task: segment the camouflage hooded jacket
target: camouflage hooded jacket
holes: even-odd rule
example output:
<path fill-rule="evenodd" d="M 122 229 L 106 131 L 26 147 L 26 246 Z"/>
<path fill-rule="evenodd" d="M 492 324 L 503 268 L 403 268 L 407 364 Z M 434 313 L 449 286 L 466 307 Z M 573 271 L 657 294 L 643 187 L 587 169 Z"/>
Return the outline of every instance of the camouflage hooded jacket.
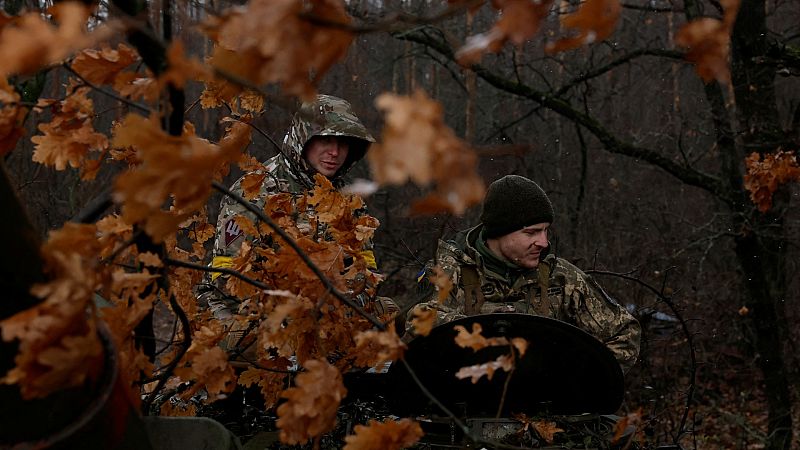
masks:
<path fill-rule="evenodd" d="M 343 165 L 330 180 L 337 189 L 344 184 L 344 176 L 354 164 L 364 157 L 369 145 L 375 140 L 354 114 L 349 103 L 343 99 L 326 95 L 319 95 L 315 102 L 303 104 L 295 115 L 283 141 L 280 153 L 265 162 L 266 174 L 258 194 L 250 203 L 262 210 L 269 195 L 284 193 L 301 195 L 314 186 L 313 176 L 316 172 L 303 157 L 304 148 L 311 138 L 317 136 L 342 136 L 350 139 L 348 155 Z M 217 224 L 211 267 L 218 268 L 232 267 L 232 258 L 237 255 L 243 242 L 247 240 L 258 246 L 255 237 L 246 235 L 234 220 L 239 215 L 256 222 L 255 215 L 231 197 L 222 198 Z M 213 272 L 198 290 L 200 305 L 209 307 L 217 318 L 227 318 L 235 311 L 240 300 L 227 295 L 224 286 L 225 277 Z M 310 217 L 315 213 L 311 207 L 294 218 L 299 230 L 319 240 L 329 239 L 323 226 L 312 229 Z M 370 268 L 376 268 L 371 242 L 362 253 Z M 232 185 L 231 191 L 243 197 L 242 177 Z"/>
<path fill-rule="evenodd" d="M 506 275 L 496 273 L 488 268 L 475 246 L 482 227 L 480 226 L 461 232 L 451 241 L 440 241 L 435 261 L 454 284 L 449 296 L 442 302 L 438 302 L 438 293 L 433 292 L 426 301 L 414 307 L 413 312 L 418 309 L 434 309 L 437 313 L 437 325 L 471 315 L 501 312 L 506 313 L 524 313 L 554 318 L 577 326 L 601 341 L 612 351 L 624 372 L 632 367 L 639 353 L 640 325 L 634 317 L 604 292 L 595 280 L 564 259 L 549 255 L 533 270 L 521 271 L 513 281 Z M 477 295 L 469 295 L 467 291 L 471 284 L 481 292 Z M 409 322 L 407 328 L 412 335 L 414 329 Z"/>

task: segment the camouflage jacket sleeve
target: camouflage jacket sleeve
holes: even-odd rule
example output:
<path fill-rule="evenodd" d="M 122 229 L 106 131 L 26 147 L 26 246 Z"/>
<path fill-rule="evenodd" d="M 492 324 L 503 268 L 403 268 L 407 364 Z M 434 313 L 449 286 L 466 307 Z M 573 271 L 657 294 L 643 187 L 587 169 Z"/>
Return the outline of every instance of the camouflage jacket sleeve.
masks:
<path fill-rule="evenodd" d="M 634 364 L 639 354 L 641 327 L 637 320 L 623 307 L 608 295 L 593 278 L 565 260 L 559 258 L 550 278 L 552 286 L 563 286 L 563 306 L 567 321 L 588 332 L 602 342 L 612 351 L 624 372 L 628 371 Z"/>
<path fill-rule="evenodd" d="M 431 310 L 436 311 L 436 325 L 442 324 L 466 317 L 464 306 L 464 294 L 463 289 L 459 287 L 460 283 L 461 273 L 457 251 L 452 243 L 441 241 L 437 253 L 437 259 L 427 264 L 418 278 L 419 294 L 421 301 L 410 310 L 407 315 L 406 326 L 407 340 L 416 335 L 412 321 L 414 316 L 417 311 Z M 434 281 L 438 277 L 445 284 L 451 284 L 451 289 L 447 296 L 440 301 L 439 296 L 439 291 Z M 434 269 L 437 265 L 441 272 Z"/>
<path fill-rule="evenodd" d="M 242 227 L 237 223 L 236 218 L 241 216 L 253 223 L 257 222 L 256 215 L 232 198 L 225 196 L 221 201 L 217 224 L 212 259 L 208 265 L 212 268 L 228 268 L 232 267 L 233 258 L 237 256 L 244 241 L 255 242 L 256 238 L 245 233 Z M 208 307 L 216 318 L 228 318 L 235 313 L 241 300 L 229 294 L 225 287 L 228 276 L 217 272 L 209 272 L 206 276 L 202 286 L 198 289 L 199 293 L 198 299 L 202 307 Z M 264 197 L 260 196 L 250 202 L 260 209 L 264 204 Z M 241 196 L 241 179 L 232 185 L 231 190 Z"/>

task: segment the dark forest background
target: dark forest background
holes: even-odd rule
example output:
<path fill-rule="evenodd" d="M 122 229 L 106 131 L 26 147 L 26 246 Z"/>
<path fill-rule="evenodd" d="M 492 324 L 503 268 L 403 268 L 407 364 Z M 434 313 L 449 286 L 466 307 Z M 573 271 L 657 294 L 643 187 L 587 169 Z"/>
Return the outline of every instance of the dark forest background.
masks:
<path fill-rule="evenodd" d="M 453 62 L 453 52 L 468 35 L 488 29 L 496 18 L 484 7 L 472 18 L 462 14 L 428 23 L 404 24 L 397 17 L 431 18 L 445 1 L 348 1 L 348 11 L 362 23 L 382 25 L 358 35 L 346 59 L 323 78 L 318 90 L 348 99 L 376 137 L 383 124 L 373 102 L 382 91 L 409 94 L 420 88 L 443 105 L 446 123 L 479 152 L 479 171 L 487 184 L 509 172 L 530 177 L 547 191 L 556 208 L 556 253 L 592 273 L 613 296 L 633 310 L 644 326 L 641 360 L 628 376 L 624 413 L 641 407 L 649 419 L 645 431 L 653 441 L 672 442 L 677 436 L 689 448 L 796 448 L 798 415 L 796 386 L 800 385 L 797 339 L 800 328 L 800 282 L 797 277 L 800 234 L 797 185 L 781 188 L 769 213 L 759 213 L 743 188 L 744 157 L 753 152 L 796 151 L 800 137 L 800 2 L 785 0 L 743 0 L 732 37 L 731 83 L 703 82 L 675 44 L 675 33 L 689 18 L 721 16 L 721 5 L 714 1 L 625 0 L 616 31 L 609 39 L 566 53 L 546 55 L 543 48 L 549 37 L 561 33 L 558 15 L 575 10 L 577 2 L 561 1 L 546 20 L 539 34 L 520 48 L 507 46 L 497 55 L 486 55 L 472 71 Z M 383 188 L 367 199 L 371 213 L 382 222 L 375 239 L 379 267 L 387 277 L 379 292 L 405 305 L 417 300 L 416 275 L 436 249 L 437 242 L 476 222 L 480 210 L 474 207 L 463 216 L 410 216 L 409 205 L 424 189 L 411 185 Z M 42 116 L 28 119 L 29 134 L 4 161 L 33 223 L 42 236 L 76 215 L 107 186 L 114 168 L 106 167 L 95 182 L 81 182 L 76 172 L 55 172 L 31 161 L 31 136 Z M 193 26 L 201 17 L 230 5 L 226 2 L 151 2 L 150 16 L 157 29 L 164 4 L 173 6 L 174 32 L 194 55 L 207 55 L 210 44 Z M 187 89 L 188 119 L 197 126 L 198 134 L 216 141 L 222 134 L 221 113 L 193 103 L 203 88 L 194 84 Z M 259 129 L 280 143 L 291 112 L 268 99 L 265 113 L 254 122 Z M 105 129 L 126 113 L 126 105 L 95 92 L 96 128 Z M 61 98 L 67 69 L 53 69 L 40 96 Z M 269 141 L 256 133 L 248 151 L 263 160 L 277 153 Z M 356 178 L 370 178 L 364 161 L 350 173 Z M 213 224 L 220 199 L 217 193 L 207 206 Z M 231 184 L 241 173 L 234 169 L 225 182 Z"/>

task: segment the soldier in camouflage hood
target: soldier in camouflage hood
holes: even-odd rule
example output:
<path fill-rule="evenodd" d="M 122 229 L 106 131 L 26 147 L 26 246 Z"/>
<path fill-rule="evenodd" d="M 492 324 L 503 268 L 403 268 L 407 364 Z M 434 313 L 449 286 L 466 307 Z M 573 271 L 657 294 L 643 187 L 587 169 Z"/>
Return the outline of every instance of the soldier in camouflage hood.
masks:
<path fill-rule="evenodd" d="M 440 241 L 435 262 L 454 285 L 449 295 L 442 303 L 438 299 L 438 293 L 432 292 L 429 299 L 414 307 L 408 317 L 413 317 L 414 311 L 432 309 L 437 313 L 437 325 L 472 315 L 501 312 L 533 314 L 557 319 L 579 327 L 601 341 L 610 349 L 625 373 L 634 364 L 639 352 L 640 325 L 632 315 L 604 292 L 595 280 L 567 261 L 549 254 L 548 229 L 554 218 L 552 205 L 543 190 L 535 182 L 520 176 L 508 175 L 492 183 L 487 192 L 479 226 L 458 233 L 452 241 Z M 410 336 L 415 334 L 410 320 L 406 326 Z M 426 267 L 426 274 L 432 273 L 432 267 Z"/>
<path fill-rule="evenodd" d="M 319 95 L 315 101 L 303 104 L 295 115 L 284 139 L 280 153 L 265 162 L 267 175 L 264 179 L 257 197 L 251 201 L 258 208 L 263 208 L 268 196 L 279 193 L 300 194 L 314 187 L 313 177 L 317 173 L 325 175 L 337 189 L 344 184 L 344 176 L 354 164 L 363 158 L 370 144 L 375 140 L 354 114 L 350 104 L 343 99 L 327 95 Z M 232 258 L 237 255 L 243 241 L 255 239 L 246 235 L 234 220 L 238 216 L 244 216 L 255 222 L 257 218 L 243 206 L 227 195 L 221 202 L 211 266 L 215 268 L 232 267 Z M 224 285 L 225 276 L 214 272 L 200 288 L 199 298 L 201 306 L 207 306 L 218 319 L 228 321 L 237 310 L 240 300 L 227 295 Z M 296 217 L 296 224 L 300 230 L 316 239 L 328 239 L 324 227 L 311 230 L 313 210 L 309 209 Z M 361 252 L 369 268 L 376 269 L 375 258 L 370 244 Z M 230 189 L 239 195 L 243 194 L 241 177 Z M 395 311 L 378 310 L 377 313 L 391 313 Z M 396 308 L 392 303 L 388 302 L 385 307 Z"/>

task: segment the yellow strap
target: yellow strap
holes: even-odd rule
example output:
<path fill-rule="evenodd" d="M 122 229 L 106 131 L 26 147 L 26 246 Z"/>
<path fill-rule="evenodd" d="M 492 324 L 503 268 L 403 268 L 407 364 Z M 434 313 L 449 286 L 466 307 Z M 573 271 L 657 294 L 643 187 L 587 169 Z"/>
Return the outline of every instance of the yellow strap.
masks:
<path fill-rule="evenodd" d="M 233 266 L 233 258 L 226 256 L 216 256 L 212 259 L 211 266 L 213 268 L 229 268 Z M 219 272 L 212 272 L 211 277 L 212 282 L 222 274 Z"/>
<path fill-rule="evenodd" d="M 360 252 L 360 255 L 365 259 L 367 267 L 370 269 L 377 269 L 377 265 L 375 256 L 373 251 L 371 250 L 365 250 Z"/>

